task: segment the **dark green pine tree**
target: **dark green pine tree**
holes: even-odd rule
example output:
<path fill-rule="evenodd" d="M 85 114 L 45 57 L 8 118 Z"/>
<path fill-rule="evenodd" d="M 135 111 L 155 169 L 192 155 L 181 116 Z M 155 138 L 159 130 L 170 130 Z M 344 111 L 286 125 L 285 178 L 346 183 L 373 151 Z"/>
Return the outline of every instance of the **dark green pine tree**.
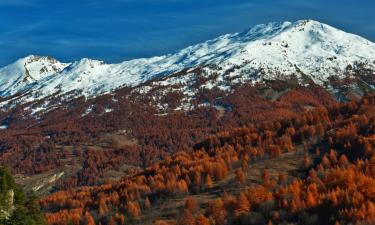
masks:
<path fill-rule="evenodd" d="M 11 174 L 8 170 L 4 168 L 0 168 L 0 225 L 44 225 L 43 216 L 41 212 L 35 196 L 26 196 L 22 189 L 17 186 Z"/>

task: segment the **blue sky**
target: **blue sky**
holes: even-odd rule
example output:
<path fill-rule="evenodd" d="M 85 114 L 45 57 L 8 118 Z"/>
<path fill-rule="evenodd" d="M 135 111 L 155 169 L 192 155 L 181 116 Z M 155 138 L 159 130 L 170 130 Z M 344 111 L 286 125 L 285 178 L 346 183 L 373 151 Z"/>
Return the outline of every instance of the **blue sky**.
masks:
<path fill-rule="evenodd" d="M 83 57 L 100 59 L 109 62 L 118 62 L 124 60 L 141 57 L 146 57 L 173 52 L 186 46 L 204 41 L 226 33 L 238 32 L 257 24 L 275 21 L 292 21 L 309 18 L 324 22 L 349 32 L 356 33 L 375 42 L 375 0 L 369 0 L 258 0 L 117 0 L 0 0 L 0 66 L 8 64 L 16 59 L 30 54 L 45 55 L 50 55 L 62 61 L 73 61 Z"/>

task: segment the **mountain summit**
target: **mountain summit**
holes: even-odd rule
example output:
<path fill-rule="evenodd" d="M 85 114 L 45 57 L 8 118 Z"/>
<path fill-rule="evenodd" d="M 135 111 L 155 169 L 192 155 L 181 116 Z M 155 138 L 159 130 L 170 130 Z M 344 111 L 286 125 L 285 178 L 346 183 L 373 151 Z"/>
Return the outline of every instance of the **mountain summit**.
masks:
<path fill-rule="evenodd" d="M 43 56 L 29 55 L 28 57 L 22 58 L 11 64 L 7 66 L 0 69 L 0 95 L 4 97 L 18 93 L 27 90 L 30 86 L 28 85 L 34 83 L 44 78 L 60 72 L 70 64 L 62 63 L 51 57 Z"/>
<path fill-rule="evenodd" d="M 352 68 L 356 65 L 365 65 L 367 70 L 375 71 L 375 44 L 359 36 L 342 31 L 325 24 L 311 20 L 302 20 L 293 23 L 287 22 L 258 25 L 241 33 L 229 34 L 184 49 L 175 53 L 156 57 L 130 60 L 117 64 L 108 64 L 101 61 L 86 59 L 71 63 L 62 63 L 50 57 L 31 56 L 21 59 L 10 65 L 0 69 L 0 97 L 10 97 L 14 95 L 28 93 L 17 102 L 24 102 L 44 98 L 51 95 L 70 93 L 75 92 L 77 96 L 92 97 L 113 91 L 125 86 L 135 86 L 140 85 L 148 81 L 167 76 L 180 71 L 202 67 L 207 76 L 217 74 L 216 80 L 212 80 L 210 84 L 206 84 L 205 87 L 217 87 L 223 89 L 230 89 L 230 85 L 247 81 L 258 82 L 277 79 L 297 78 L 301 82 L 306 79 L 323 86 L 332 77 L 342 79 L 348 76 L 348 68 Z M 231 83 L 223 83 L 222 81 L 231 76 Z M 178 83 L 184 81 L 177 79 Z M 372 88 L 372 84 L 366 84 Z"/>

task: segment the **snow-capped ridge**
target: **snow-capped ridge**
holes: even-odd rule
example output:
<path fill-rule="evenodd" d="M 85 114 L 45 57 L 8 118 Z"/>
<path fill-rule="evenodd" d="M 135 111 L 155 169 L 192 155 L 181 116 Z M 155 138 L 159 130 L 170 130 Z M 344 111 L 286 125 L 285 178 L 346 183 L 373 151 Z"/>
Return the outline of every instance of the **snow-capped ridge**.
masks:
<path fill-rule="evenodd" d="M 82 71 L 86 70 L 93 69 L 96 67 L 101 66 L 107 64 L 103 61 L 92 59 L 87 58 L 83 58 L 79 60 L 72 63 L 67 67 L 66 67 L 64 72 L 78 70 Z"/>
<path fill-rule="evenodd" d="M 359 36 L 342 31 L 328 25 L 312 20 L 300 20 L 295 22 L 281 22 L 258 25 L 239 33 L 227 34 L 211 40 L 191 46 L 171 54 L 149 58 L 135 59 L 115 64 L 106 63 L 102 61 L 85 58 L 72 63 L 62 63 L 55 59 L 48 57 L 31 55 L 5 67 L 0 70 L 0 97 L 6 97 L 29 90 L 33 98 L 26 99 L 40 99 L 58 92 L 62 94 L 75 91 L 88 97 L 93 97 L 101 94 L 110 92 L 124 86 L 136 86 L 153 79 L 169 75 L 187 68 L 194 68 L 200 66 L 204 68 L 210 65 L 217 65 L 216 69 L 205 69 L 207 73 L 219 73 L 219 80 L 224 76 L 240 77 L 241 83 L 250 80 L 256 82 L 266 79 L 281 79 L 293 75 L 300 79 L 303 76 L 307 76 L 317 84 L 322 84 L 331 76 L 337 76 L 342 77 L 347 66 L 359 62 L 367 63 L 375 72 L 375 44 Z M 251 76 L 258 71 L 262 71 L 261 76 Z"/>
<path fill-rule="evenodd" d="M 0 69 L 0 96 L 4 97 L 25 91 L 39 81 L 44 78 L 60 72 L 70 64 L 68 64 L 59 62 L 59 61 L 49 56 L 44 56 L 30 55 L 23 58 L 17 60 L 13 63 Z"/>
<path fill-rule="evenodd" d="M 239 33 L 238 37 L 243 41 L 252 41 L 260 39 L 269 39 L 277 35 L 289 28 L 294 24 L 290 22 L 272 22 L 270 23 L 257 25 L 240 33 Z"/>

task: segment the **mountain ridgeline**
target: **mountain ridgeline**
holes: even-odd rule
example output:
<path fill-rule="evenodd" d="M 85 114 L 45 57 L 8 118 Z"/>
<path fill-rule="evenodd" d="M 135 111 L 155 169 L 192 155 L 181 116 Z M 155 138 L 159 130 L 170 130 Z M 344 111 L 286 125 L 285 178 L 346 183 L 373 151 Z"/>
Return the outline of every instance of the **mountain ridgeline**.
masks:
<path fill-rule="evenodd" d="M 375 122 L 375 44 L 363 38 L 312 20 L 302 20 L 295 22 L 271 23 L 257 26 L 239 33 L 225 35 L 166 55 L 111 64 L 87 58 L 75 62 L 63 63 L 51 57 L 30 55 L 0 69 L 0 166 L 8 167 L 14 176 L 15 183 L 5 169 L 2 173 L 2 182 L 0 220 L 9 219 L 18 208 L 30 216 L 29 210 L 35 210 L 35 216 L 25 224 L 41 224 L 37 206 L 27 207 L 30 201 L 14 183 L 23 188 L 27 194 L 34 193 L 41 198 L 39 202 L 46 223 L 52 225 L 71 225 L 178 224 L 195 225 L 218 224 L 373 224 L 375 220 L 374 172 Z M 22 198 L 15 207 L 3 207 L 16 201 L 16 189 Z"/>
<path fill-rule="evenodd" d="M 79 61 L 71 63 L 62 63 L 53 58 L 32 55 L 21 59 L 12 64 L 0 69 L 0 96 L 8 100 L 2 102 L 3 107 L 42 99 L 52 96 L 70 99 L 82 96 L 90 98 L 114 91 L 126 87 L 144 86 L 148 82 L 164 78 L 164 82 L 174 86 L 183 83 L 190 83 L 198 74 L 208 79 L 198 87 L 210 89 L 215 87 L 226 91 L 231 90 L 233 85 L 249 82 L 265 82 L 269 80 L 277 80 L 294 79 L 301 84 L 314 83 L 325 87 L 333 93 L 339 93 L 344 92 L 338 83 L 352 80 L 358 84 L 352 87 L 355 94 L 361 95 L 368 89 L 374 89 L 373 73 L 375 64 L 375 44 L 361 37 L 341 31 L 325 24 L 310 20 L 304 20 L 295 22 L 273 23 L 259 25 L 240 33 L 228 34 L 184 49 L 175 53 L 157 57 L 131 60 L 116 64 L 108 64 L 104 62 L 85 58 Z M 196 91 L 189 92 L 188 87 L 183 87 L 178 90 L 186 96 L 189 102 Z M 185 75 L 168 79 L 168 76 L 185 70 Z M 54 106 L 46 101 L 43 110 Z M 202 70 L 197 74 L 196 68 Z"/>

